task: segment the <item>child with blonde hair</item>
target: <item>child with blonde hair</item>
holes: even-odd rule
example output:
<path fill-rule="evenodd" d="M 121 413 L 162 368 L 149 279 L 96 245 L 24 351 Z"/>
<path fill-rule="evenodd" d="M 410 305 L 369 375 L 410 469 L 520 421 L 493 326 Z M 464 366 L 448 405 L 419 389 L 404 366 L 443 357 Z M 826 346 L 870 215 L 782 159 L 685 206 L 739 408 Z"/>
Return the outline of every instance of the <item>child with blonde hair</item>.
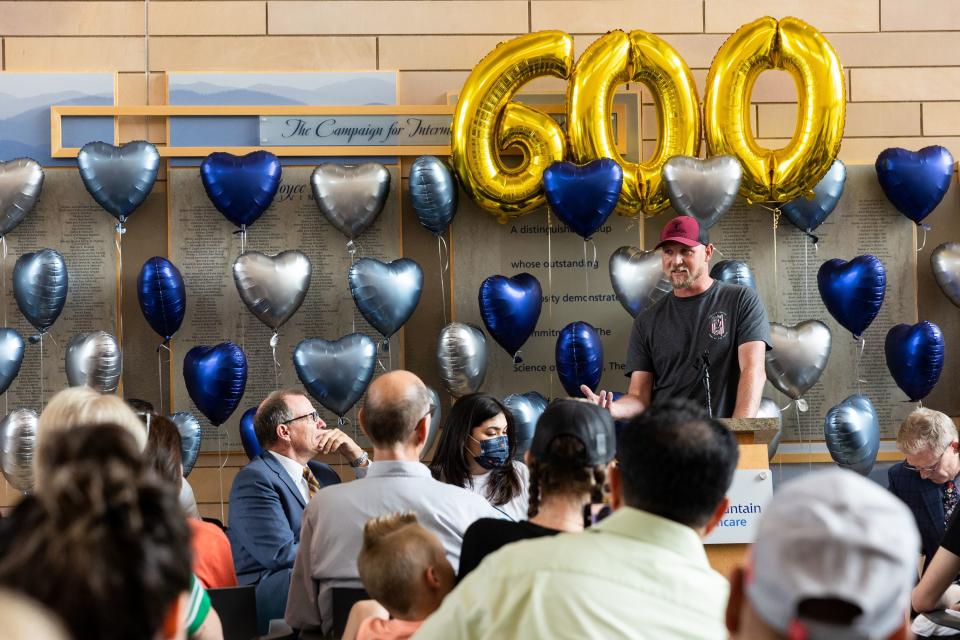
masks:
<path fill-rule="evenodd" d="M 454 587 L 454 571 L 437 536 L 419 524 L 414 513 L 396 513 L 369 520 L 364 527 L 362 548 L 357 560 L 359 575 L 369 595 L 375 602 L 369 600 L 357 603 L 351 610 L 343 638 L 347 640 L 403 640 L 413 635 L 425 618 L 438 608 L 444 598 Z"/>

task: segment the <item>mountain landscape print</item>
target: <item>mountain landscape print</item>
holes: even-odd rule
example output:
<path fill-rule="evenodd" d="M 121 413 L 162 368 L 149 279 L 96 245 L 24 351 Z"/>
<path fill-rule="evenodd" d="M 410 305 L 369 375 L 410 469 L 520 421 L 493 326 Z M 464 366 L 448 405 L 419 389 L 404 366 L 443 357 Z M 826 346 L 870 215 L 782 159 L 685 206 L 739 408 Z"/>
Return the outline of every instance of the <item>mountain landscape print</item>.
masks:
<path fill-rule="evenodd" d="M 168 103 L 172 105 L 264 105 L 275 106 L 298 105 L 324 106 L 357 105 L 395 105 L 397 101 L 397 75 L 395 71 L 369 72 L 210 73 L 168 73 Z M 176 117 L 170 119 L 170 140 L 172 146 L 257 146 L 260 142 L 258 117 Z M 173 159 L 173 165 L 199 164 L 199 159 Z"/>
<path fill-rule="evenodd" d="M 107 73 L 0 73 L 0 162 L 22 157 L 30 157 L 45 166 L 68 166 L 76 164 L 74 159 L 55 159 L 50 157 L 50 105 L 114 105 L 114 74 Z M 113 119 L 109 117 L 67 118 L 63 119 L 62 144 L 67 147 L 79 147 L 88 142 L 101 140 L 112 144 L 114 132 Z"/>

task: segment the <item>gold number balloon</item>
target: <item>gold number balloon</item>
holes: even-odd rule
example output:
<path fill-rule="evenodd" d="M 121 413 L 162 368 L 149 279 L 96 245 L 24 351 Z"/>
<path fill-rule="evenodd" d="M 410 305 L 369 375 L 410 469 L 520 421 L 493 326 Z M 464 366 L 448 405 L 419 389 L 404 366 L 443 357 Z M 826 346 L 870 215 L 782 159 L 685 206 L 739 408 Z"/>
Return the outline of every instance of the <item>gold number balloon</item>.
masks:
<path fill-rule="evenodd" d="M 573 161 L 582 164 L 601 157 L 612 158 L 620 164 L 624 171 L 623 186 L 617 209 L 620 214 L 632 216 L 642 211 L 648 216 L 665 208 L 669 202 L 661 177 L 661 170 L 666 161 L 674 155 L 698 155 L 701 133 L 699 104 L 694 80 L 688 67 L 674 49 L 662 39 L 642 31 L 633 31 L 628 35 L 617 29 L 598 39 L 582 54 L 573 72 L 567 93 L 568 137 Z M 659 131 L 657 148 L 647 162 L 629 163 L 623 159 L 616 148 L 611 120 L 612 105 L 617 85 L 632 81 L 642 83 L 650 89 L 658 116 Z"/>
<path fill-rule="evenodd" d="M 779 21 L 766 17 L 739 28 L 721 47 L 714 59 L 708 74 L 705 102 L 706 140 L 710 155 L 730 154 L 739 157 L 743 168 L 740 194 L 753 201 L 786 201 L 808 194 L 829 169 L 839 150 L 843 133 L 845 113 L 845 87 L 842 67 L 835 51 L 819 31 L 797 18 L 785 18 Z M 798 117 L 793 137 L 786 147 L 775 151 L 760 147 L 752 135 L 750 127 L 750 99 L 753 86 L 761 72 L 781 68 L 794 77 L 798 94 Z"/>
<path fill-rule="evenodd" d="M 501 223 L 545 204 L 541 181 L 544 170 L 555 161 L 564 160 L 566 143 L 563 130 L 555 120 L 539 110 L 510 101 L 519 88 L 532 79 L 543 76 L 568 77 L 573 65 L 573 38 L 561 31 L 543 31 L 522 36 L 500 44 L 475 67 L 462 88 L 455 110 L 452 128 L 452 157 L 454 167 L 466 192 L 482 207 L 498 214 Z M 510 146 L 518 147 L 524 155 L 518 167 L 508 167 L 501 158 L 500 153 Z"/>

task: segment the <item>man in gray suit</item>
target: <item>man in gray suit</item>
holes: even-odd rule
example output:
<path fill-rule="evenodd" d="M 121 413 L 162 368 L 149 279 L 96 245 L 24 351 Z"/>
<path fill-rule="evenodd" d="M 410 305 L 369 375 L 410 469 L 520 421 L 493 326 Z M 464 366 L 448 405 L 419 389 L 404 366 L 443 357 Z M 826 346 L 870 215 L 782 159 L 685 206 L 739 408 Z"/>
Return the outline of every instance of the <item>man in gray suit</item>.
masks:
<path fill-rule="evenodd" d="M 469 525 L 477 519 L 502 517 L 483 498 L 465 489 L 434 480 L 428 468 L 419 461 L 425 443 L 431 416 L 437 408 L 431 405 L 427 389 L 418 377 L 408 371 L 395 371 L 383 375 L 371 384 L 364 407 L 359 414 L 360 425 L 373 443 L 373 462 L 363 480 L 326 488 L 312 500 L 303 514 L 299 548 L 295 559 L 285 617 L 292 628 L 301 630 L 301 638 L 321 637 L 329 633 L 333 625 L 332 591 L 336 588 L 363 588 L 357 570 L 357 557 L 361 548 L 363 526 L 369 519 L 396 512 L 415 512 L 420 523 L 440 538 L 447 556 L 454 568 L 458 566 L 463 534 Z"/>

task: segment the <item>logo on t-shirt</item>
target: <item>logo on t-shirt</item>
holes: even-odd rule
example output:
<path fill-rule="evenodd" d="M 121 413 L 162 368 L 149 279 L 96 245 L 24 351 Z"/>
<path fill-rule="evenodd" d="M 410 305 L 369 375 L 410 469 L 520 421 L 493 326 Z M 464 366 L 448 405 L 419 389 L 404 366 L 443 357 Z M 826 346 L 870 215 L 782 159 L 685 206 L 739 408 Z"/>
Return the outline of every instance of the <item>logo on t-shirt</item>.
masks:
<path fill-rule="evenodd" d="M 727 316 L 725 312 L 714 312 L 709 318 L 709 327 L 708 332 L 710 337 L 718 341 L 727 335 Z"/>

